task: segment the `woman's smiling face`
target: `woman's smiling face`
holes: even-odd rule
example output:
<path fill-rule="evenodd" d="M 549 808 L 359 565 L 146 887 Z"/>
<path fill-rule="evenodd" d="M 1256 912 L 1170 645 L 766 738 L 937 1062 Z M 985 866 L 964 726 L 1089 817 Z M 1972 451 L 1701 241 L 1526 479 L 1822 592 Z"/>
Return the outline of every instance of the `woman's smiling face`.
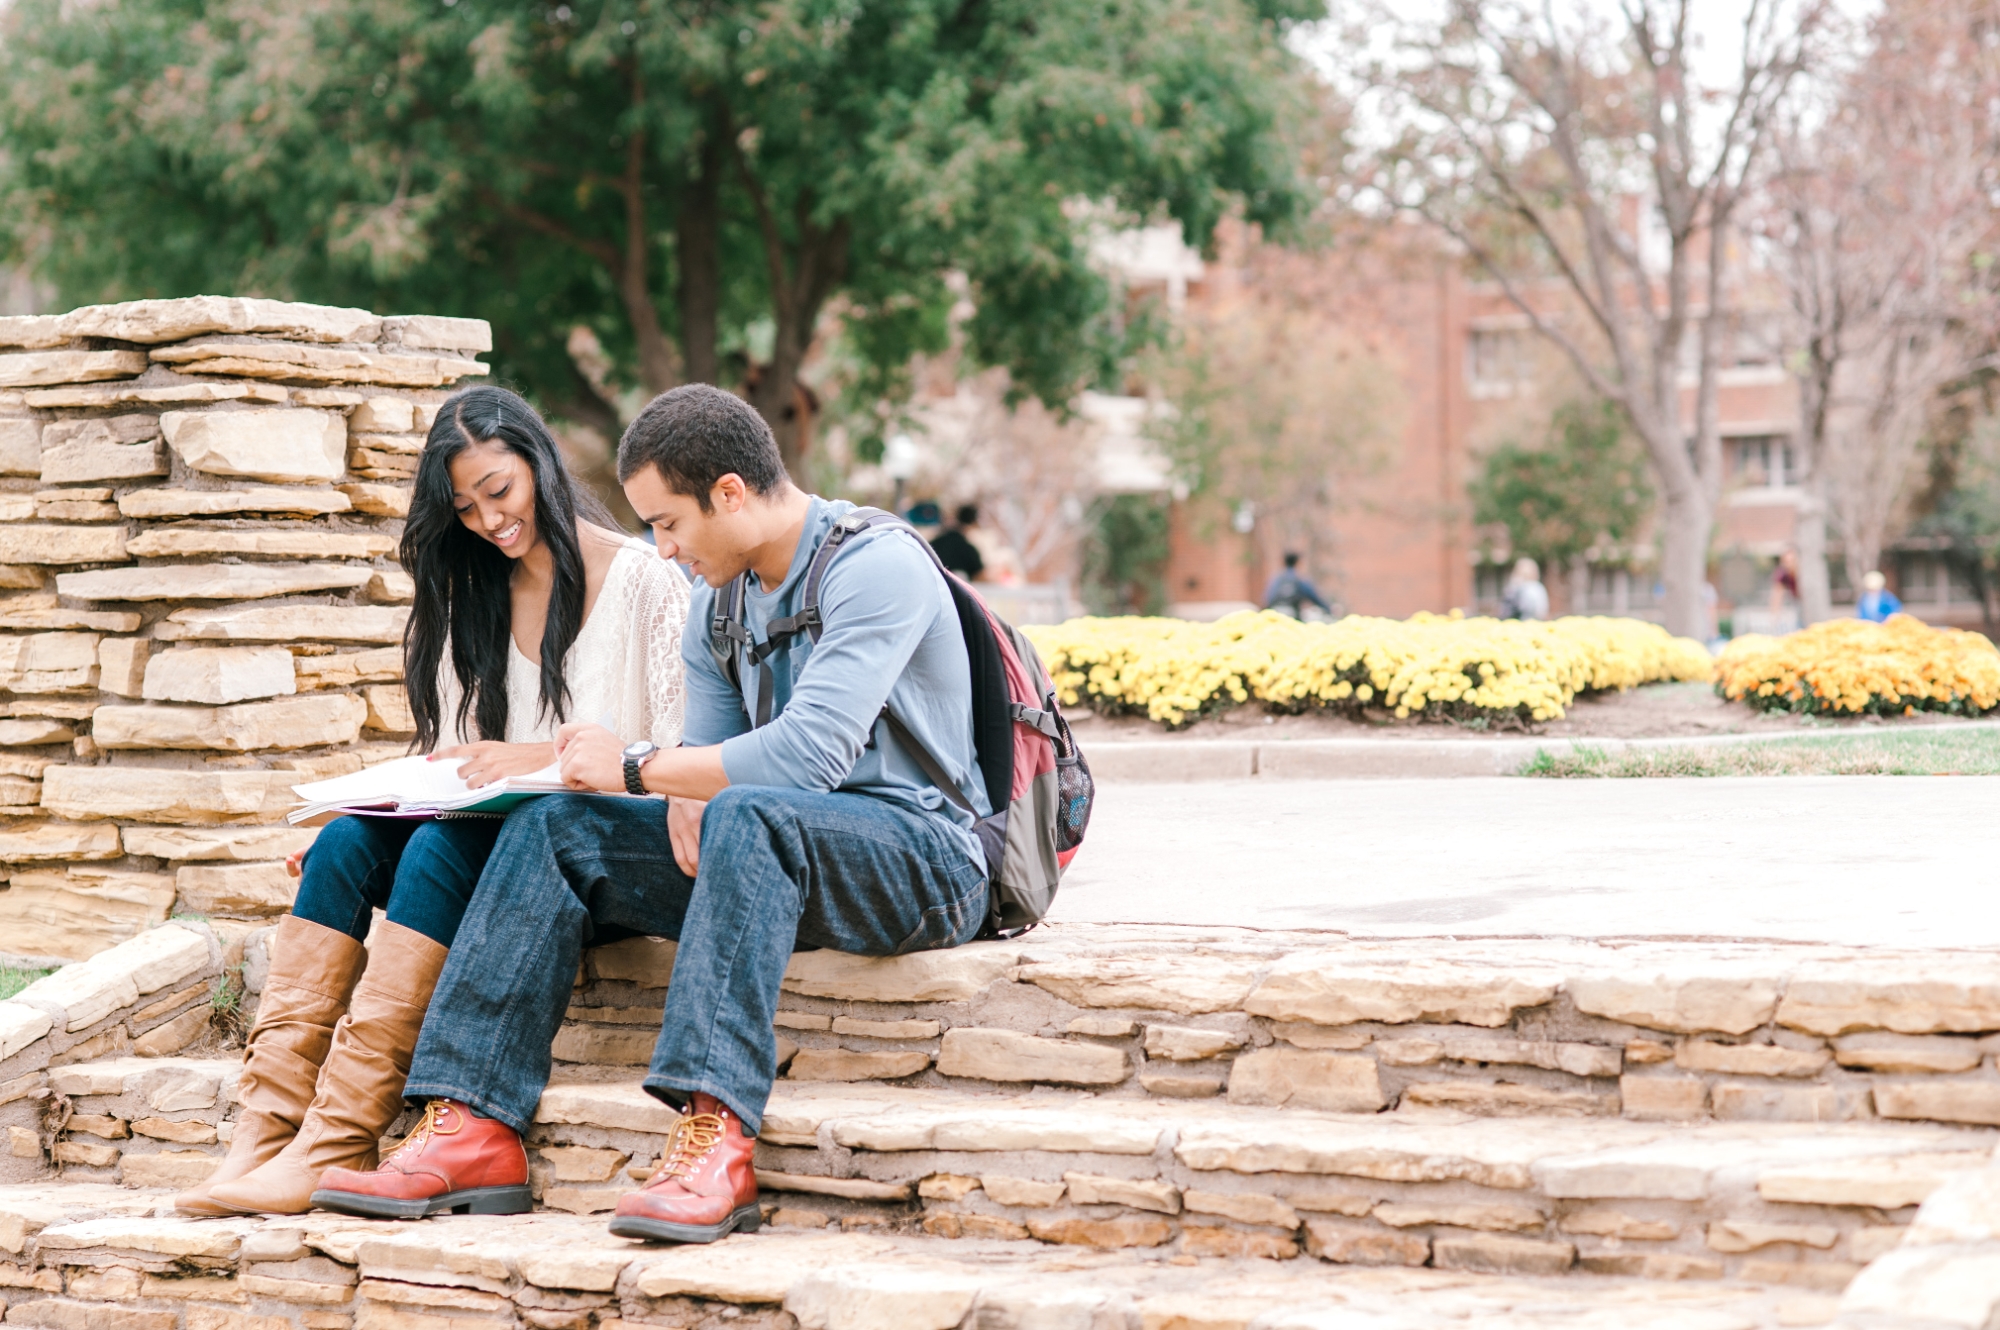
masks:
<path fill-rule="evenodd" d="M 501 443 L 487 441 L 471 443 L 450 462 L 454 509 L 467 529 L 496 546 L 510 558 L 519 558 L 536 544 L 534 475 L 526 460 Z"/>

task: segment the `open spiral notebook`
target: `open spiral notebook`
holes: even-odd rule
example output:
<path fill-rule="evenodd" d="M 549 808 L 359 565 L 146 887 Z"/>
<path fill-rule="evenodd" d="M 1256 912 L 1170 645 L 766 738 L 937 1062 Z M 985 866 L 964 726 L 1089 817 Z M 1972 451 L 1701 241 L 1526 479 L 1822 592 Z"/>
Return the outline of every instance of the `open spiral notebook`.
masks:
<path fill-rule="evenodd" d="M 319 823 L 341 814 L 362 813 L 379 816 L 422 817 L 467 813 L 502 815 L 527 799 L 547 794 L 575 792 L 564 784 L 555 763 L 526 775 L 504 778 L 473 790 L 457 774 L 461 762 L 449 759 L 433 762 L 420 755 L 385 762 L 345 776 L 293 786 L 294 793 L 305 802 L 287 815 L 291 824 Z M 656 795 L 635 796 L 621 793 L 611 797 L 660 798 Z"/>

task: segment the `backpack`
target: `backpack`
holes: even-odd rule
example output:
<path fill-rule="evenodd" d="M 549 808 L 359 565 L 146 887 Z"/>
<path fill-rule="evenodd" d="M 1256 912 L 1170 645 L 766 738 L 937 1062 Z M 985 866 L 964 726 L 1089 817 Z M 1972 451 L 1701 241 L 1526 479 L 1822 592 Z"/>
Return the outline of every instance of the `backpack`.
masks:
<path fill-rule="evenodd" d="M 754 727 L 770 722 L 773 684 L 769 658 L 803 631 L 817 643 L 823 631 L 818 594 L 827 569 L 855 535 L 881 526 L 908 530 L 942 576 L 954 601 L 970 665 L 975 755 L 993 813 L 982 819 L 936 759 L 885 704 L 880 719 L 945 797 L 974 817 L 991 885 L 989 915 L 982 937 L 1012 937 L 1028 931 L 1048 913 L 1062 876 L 1083 841 L 1094 797 L 1094 782 L 1058 706 L 1054 688 L 1035 648 L 1020 632 L 993 613 L 968 584 L 946 570 L 928 543 L 901 517 L 865 506 L 838 518 L 808 567 L 800 611 L 770 623 L 767 641 L 754 643 L 742 618 L 748 572 L 718 591 L 710 631 L 710 650 L 727 681 L 742 694 L 739 653 L 761 672 Z"/>

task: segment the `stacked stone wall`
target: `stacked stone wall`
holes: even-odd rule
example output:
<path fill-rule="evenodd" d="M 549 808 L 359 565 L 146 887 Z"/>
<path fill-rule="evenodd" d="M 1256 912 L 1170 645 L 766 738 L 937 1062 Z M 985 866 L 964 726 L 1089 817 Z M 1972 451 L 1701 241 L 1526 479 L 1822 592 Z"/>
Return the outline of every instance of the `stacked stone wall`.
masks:
<path fill-rule="evenodd" d="M 400 645 L 413 585 L 394 561 L 417 455 L 437 409 L 459 379 L 487 372 L 473 356 L 491 348 L 485 322 L 244 299 L 201 297 L 82 308 L 65 315 L 0 318 L 0 877 L 0 954 L 72 960 L 90 956 L 178 913 L 206 916 L 234 938 L 290 905 L 293 888 L 281 861 L 313 835 L 283 824 L 293 784 L 348 772 L 405 751 L 412 726 L 402 682 Z"/>

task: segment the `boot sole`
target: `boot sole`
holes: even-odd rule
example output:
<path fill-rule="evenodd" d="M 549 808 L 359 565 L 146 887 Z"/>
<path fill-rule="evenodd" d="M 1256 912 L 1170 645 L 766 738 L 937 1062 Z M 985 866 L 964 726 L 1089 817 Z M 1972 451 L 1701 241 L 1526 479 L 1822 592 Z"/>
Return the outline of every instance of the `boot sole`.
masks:
<path fill-rule="evenodd" d="M 724 1220 L 712 1225 L 688 1225 L 636 1216 L 618 1215 L 610 1222 L 609 1231 L 614 1235 L 622 1237 L 695 1244 L 711 1243 L 733 1231 L 754 1232 L 761 1226 L 762 1217 L 759 1205 L 754 1202 L 737 1210 Z"/>
<path fill-rule="evenodd" d="M 443 1214 L 504 1215 L 527 1213 L 533 1208 L 529 1185 L 461 1189 L 426 1198 L 402 1199 L 330 1190 L 315 1190 L 310 1197 L 312 1206 L 333 1212 L 369 1218 L 416 1219 Z"/>

